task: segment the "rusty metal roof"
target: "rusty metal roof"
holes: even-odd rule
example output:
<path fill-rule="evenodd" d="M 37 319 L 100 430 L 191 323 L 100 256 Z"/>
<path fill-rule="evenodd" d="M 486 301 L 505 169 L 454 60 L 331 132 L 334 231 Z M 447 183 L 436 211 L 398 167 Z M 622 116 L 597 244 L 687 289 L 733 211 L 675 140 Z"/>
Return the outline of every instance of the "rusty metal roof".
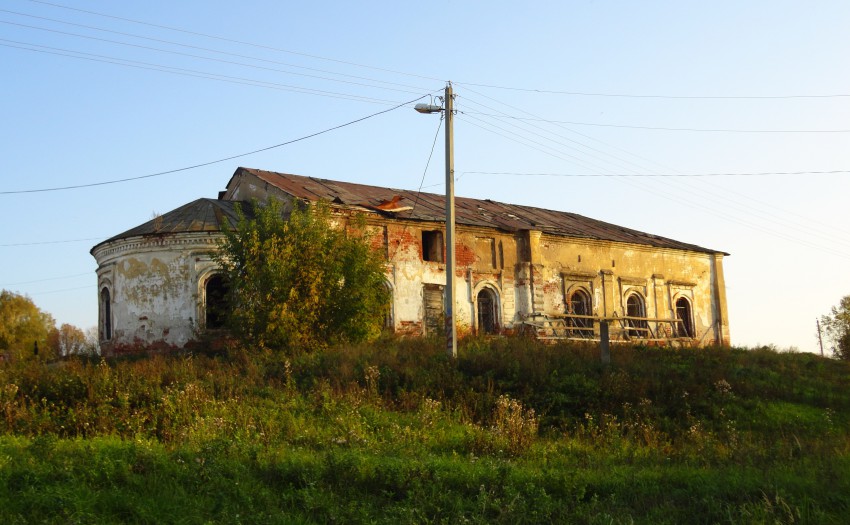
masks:
<path fill-rule="evenodd" d="M 238 219 L 236 207 L 245 203 L 238 201 L 227 201 L 205 198 L 201 198 L 154 218 L 147 222 L 108 239 L 95 246 L 92 251 L 100 245 L 116 240 L 138 236 L 156 236 L 166 234 L 198 232 L 220 232 L 223 226 L 235 226 Z M 249 216 L 251 205 L 245 205 L 241 207 Z"/>
<path fill-rule="evenodd" d="M 479 199 L 455 197 L 456 223 L 462 225 L 488 227 L 510 232 L 522 230 L 538 230 L 548 234 L 566 237 L 618 242 L 664 248 L 710 253 L 724 253 L 718 251 L 604 222 L 573 213 Z M 343 182 L 239 167 L 231 179 L 231 183 L 242 173 L 248 173 L 297 198 L 312 201 L 324 200 L 341 205 L 365 207 L 394 218 L 434 222 L 445 222 L 445 195 Z"/>

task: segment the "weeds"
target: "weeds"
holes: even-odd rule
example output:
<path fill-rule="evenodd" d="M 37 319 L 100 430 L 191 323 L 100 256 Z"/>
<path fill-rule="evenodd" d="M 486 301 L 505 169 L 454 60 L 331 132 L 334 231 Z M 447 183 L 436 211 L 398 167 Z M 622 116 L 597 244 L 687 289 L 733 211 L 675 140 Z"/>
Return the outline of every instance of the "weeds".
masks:
<path fill-rule="evenodd" d="M 383 340 L 375 344 L 332 349 L 282 360 L 268 354 L 160 356 L 112 361 L 77 359 L 56 363 L 5 363 L 0 366 L 0 487 L 0 522 L 440 522 L 509 523 L 565 521 L 580 523 L 649 523 L 714 522 L 837 523 L 850 506 L 850 377 L 847 364 L 807 355 L 762 350 L 617 348 L 610 367 L 600 366 L 595 349 L 581 346 L 539 346 L 524 339 L 464 340 L 457 362 L 446 359 L 439 342 Z"/>

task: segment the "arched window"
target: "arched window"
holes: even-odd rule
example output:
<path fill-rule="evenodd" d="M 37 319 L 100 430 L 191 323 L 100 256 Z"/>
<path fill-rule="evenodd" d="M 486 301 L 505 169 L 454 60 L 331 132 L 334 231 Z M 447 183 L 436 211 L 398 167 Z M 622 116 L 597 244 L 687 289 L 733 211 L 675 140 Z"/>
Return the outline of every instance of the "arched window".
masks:
<path fill-rule="evenodd" d="M 215 274 L 208 278 L 205 284 L 205 327 L 208 329 L 219 329 L 225 326 L 227 314 L 229 310 L 229 306 L 227 300 L 227 296 L 229 287 L 226 278 L 219 274 Z"/>
<path fill-rule="evenodd" d="M 592 315 L 591 297 L 584 289 L 575 289 L 569 296 L 567 303 L 567 313 L 571 315 L 582 316 L 588 316 Z M 571 336 L 580 337 L 592 337 L 593 319 L 579 317 L 575 318 L 569 317 L 567 321 L 568 326 L 574 329 L 569 331 Z"/>
<path fill-rule="evenodd" d="M 102 340 L 106 341 L 111 340 L 112 336 L 111 296 L 108 288 L 104 287 L 101 291 L 100 296 L 102 318 L 101 319 L 101 334 Z"/>
<path fill-rule="evenodd" d="M 691 303 L 685 297 L 681 297 L 675 302 L 676 310 L 676 316 L 681 322 L 677 323 L 677 332 L 680 337 L 684 337 L 693 338 L 695 335 Z"/>
<path fill-rule="evenodd" d="M 478 292 L 476 301 L 477 313 L 477 323 L 478 333 L 485 334 L 494 334 L 498 332 L 498 301 L 495 293 L 492 289 L 484 287 Z"/>
<path fill-rule="evenodd" d="M 645 319 L 646 315 L 645 303 L 643 297 L 637 293 L 633 293 L 627 297 L 626 308 L 626 316 L 628 317 L 627 324 L 629 328 L 627 332 L 629 337 L 644 338 L 648 336 L 648 324 Z"/>

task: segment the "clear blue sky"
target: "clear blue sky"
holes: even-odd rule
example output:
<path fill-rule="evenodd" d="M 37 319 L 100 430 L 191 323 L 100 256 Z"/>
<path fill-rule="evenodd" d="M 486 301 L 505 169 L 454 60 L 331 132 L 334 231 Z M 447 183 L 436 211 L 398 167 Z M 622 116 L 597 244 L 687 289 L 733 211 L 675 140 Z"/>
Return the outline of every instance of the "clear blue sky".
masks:
<path fill-rule="evenodd" d="M 732 341 L 741 345 L 771 344 L 816 352 L 815 319 L 850 292 L 850 173 L 811 173 L 850 170 L 850 3 L 845 1 L 583 2 L 445 2 L 113 1 L 99 0 L 0 0 L 0 143 L 3 157 L 2 192 L 71 186 L 146 175 L 204 163 L 299 138 L 440 90 L 451 79 L 457 92 L 456 148 L 457 194 L 569 211 L 731 253 L 725 261 Z M 50 192 L 0 194 L 0 287 L 26 294 L 58 320 L 86 328 L 96 324 L 96 263 L 87 251 L 96 243 L 199 197 L 215 197 L 238 165 L 311 176 L 403 188 L 418 189 L 439 120 L 404 107 L 345 128 L 285 147 L 188 171 L 117 184 Z M 442 192 L 443 150 L 440 139 L 423 183 L 429 191 Z M 639 177 L 633 175 L 718 174 L 771 174 L 700 177 Z"/>

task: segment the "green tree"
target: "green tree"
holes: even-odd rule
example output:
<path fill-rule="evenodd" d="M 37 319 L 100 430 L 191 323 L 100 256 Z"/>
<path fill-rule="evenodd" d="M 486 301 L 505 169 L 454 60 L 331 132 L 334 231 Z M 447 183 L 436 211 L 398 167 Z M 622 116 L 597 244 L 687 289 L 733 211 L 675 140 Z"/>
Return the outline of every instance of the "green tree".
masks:
<path fill-rule="evenodd" d="M 829 315 L 822 316 L 820 322 L 826 339 L 829 343 L 834 356 L 839 359 L 846 360 L 850 360 L 850 296 L 845 296 L 841 300 L 838 306 L 833 306 Z"/>
<path fill-rule="evenodd" d="M 17 359 L 36 357 L 35 349 L 37 344 L 38 352 L 38 357 L 45 357 L 52 353 L 48 341 L 49 334 L 55 330 L 55 321 L 51 315 L 40 310 L 30 298 L 3 289 L 0 293 L 0 354 L 5 354 Z"/>
<path fill-rule="evenodd" d="M 277 350 L 289 353 L 320 348 L 332 344 L 370 340 L 380 334 L 390 293 L 384 285 L 385 267 L 381 255 L 371 248 L 363 219 L 335 216 L 329 205 L 322 203 L 304 208 L 295 207 L 286 220 L 279 202 L 271 200 L 265 206 L 254 203 L 250 219 L 240 210 L 238 223 L 234 229 L 226 231 L 217 259 L 228 282 L 229 290 L 229 325 L 237 337 L 256 348 Z"/>

